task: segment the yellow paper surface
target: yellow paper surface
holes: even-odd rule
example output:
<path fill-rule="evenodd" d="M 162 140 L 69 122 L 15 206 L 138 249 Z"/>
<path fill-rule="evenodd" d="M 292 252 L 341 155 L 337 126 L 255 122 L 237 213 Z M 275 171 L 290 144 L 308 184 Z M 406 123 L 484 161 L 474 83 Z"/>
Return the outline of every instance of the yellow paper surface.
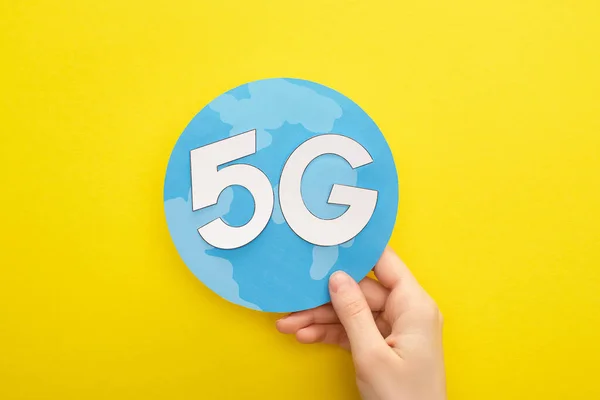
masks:
<path fill-rule="evenodd" d="M 364 108 L 383 130 L 397 161 L 401 189 L 398 222 L 391 242 L 439 304 L 446 318 L 446 352 L 450 398 L 463 400 L 526 399 L 600 399 L 597 375 L 600 356 L 600 4 L 597 0 L 411 1 L 149 1 L 145 0 L 3 1 L 0 5 L 0 222 L 0 399 L 357 399 L 350 359 L 344 352 L 323 346 L 304 347 L 273 329 L 277 316 L 250 311 L 223 301 L 197 281 L 180 260 L 168 234 L 163 212 L 162 185 L 168 157 L 177 138 L 195 113 L 223 91 L 252 80 L 283 76 L 314 80 L 344 93 Z"/>

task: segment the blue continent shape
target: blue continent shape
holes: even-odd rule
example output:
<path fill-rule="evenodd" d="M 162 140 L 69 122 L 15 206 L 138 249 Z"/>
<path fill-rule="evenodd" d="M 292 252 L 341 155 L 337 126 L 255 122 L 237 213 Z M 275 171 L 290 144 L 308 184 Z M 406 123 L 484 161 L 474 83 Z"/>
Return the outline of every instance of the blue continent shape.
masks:
<path fill-rule="evenodd" d="M 397 176 L 392 156 L 380 131 L 371 119 L 355 103 L 333 90 L 311 82 L 291 79 L 269 79 L 243 85 L 218 97 L 200 112 L 188 125 L 175 146 L 168 165 L 164 195 L 168 225 L 179 254 L 190 269 L 201 281 L 227 300 L 250 308 L 276 312 L 287 312 L 315 307 L 328 301 L 327 279 L 335 270 L 342 269 L 358 280 L 370 270 L 386 245 L 394 225 L 398 199 Z M 324 219 L 334 218 L 344 213 L 347 207 L 326 203 L 334 183 L 376 189 L 379 193 L 377 208 L 367 227 L 352 240 L 338 246 L 316 246 L 302 240 L 286 224 L 280 209 L 277 194 L 279 177 L 284 164 L 292 151 L 309 138 L 322 133 L 336 133 L 350 136 L 364 146 L 374 159 L 374 163 L 353 170 L 343 158 L 328 154 L 318 157 L 308 167 L 302 179 L 301 193 L 307 208 L 315 215 Z M 257 153 L 233 162 L 254 165 L 264 172 L 272 184 L 275 196 L 275 205 L 270 222 L 258 238 L 244 247 L 233 250 L 221 250 L 208 245 L 197 232 L 198 227 L 220 216 L 230 225 L 241 226 L 252 217 L 253 198 L 246 189 L 236 185 L 224 190 L 215 206 L 192 212 L 190 196 L 189 151 L 193 149 L 252 129 L 257 129 Z"/>

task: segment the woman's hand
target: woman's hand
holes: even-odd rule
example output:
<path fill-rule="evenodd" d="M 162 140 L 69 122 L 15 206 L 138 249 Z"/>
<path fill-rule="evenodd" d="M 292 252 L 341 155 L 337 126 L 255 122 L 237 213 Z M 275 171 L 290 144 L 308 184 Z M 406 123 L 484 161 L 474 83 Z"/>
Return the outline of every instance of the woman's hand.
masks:
<path fill-rule="evenodd" d="M 357 385 L 364 400 L 442 400 L 446 398 L 445 377 L 442 343 L 442 317 L 435 303 L 419 284 L 408 269 L 388 246 L 374 269 L 377 280 L 366 278 L 357 284 L 351 277 L 340 271 L 330 276 L 329 287 L 332 303 L 310 310 L 293 313 L 277 322 L 277 327 L 282 333 L 295 334 L 299 342 L 308 344 L 320 342 L 339 345 L 351 351 L 355 366 Z"/>

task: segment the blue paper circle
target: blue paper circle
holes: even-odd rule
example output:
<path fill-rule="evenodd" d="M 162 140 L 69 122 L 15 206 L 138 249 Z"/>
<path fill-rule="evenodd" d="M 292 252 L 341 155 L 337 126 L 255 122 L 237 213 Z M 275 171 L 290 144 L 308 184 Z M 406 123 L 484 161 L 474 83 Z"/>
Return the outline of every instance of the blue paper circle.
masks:
<path fill-rule="evenodd" d="M 197 114 L 182 133 L 173 150 L 167 168 L 164 190 L 165 211 L 170 234 L 181 257 L 193 274 L 217 294 L 232 302 L 249 308 L 272 312 L 290 312 L 316 307 L 329 301 L 328 278 L 335 270 L 343 270 L 358 281 L 368 273 L 382 253 L 391 235 L 395 223 L 398 200 L 398 179 L 392 154 L 380 130 L 360 107 L 342 94 L 317 83 L 296 79 L 266 79 L 242 85 L 219 96 Z M 322 155 L 311 162 L 303 175 L 301 189 L 303 201 L 311 213 L 322 219 L 336 218 L 346 211 L 347 206 L 328 204 L 327 200 L 334 183 L 378 190 L 378 200 L 374 213 L 365 228 L 349 242 L 335 246 L 316 246 L 297 236 L 283 218 L 277 195 L 277 187 L 284 163 L 297 147 L 309 138 L 326 133 L 334 133 L 350 137 L 362 145 L 373 158 L 373 163 L 354 169 L 342 158 L 331 154 Z M 222 191 L 216 205 L 192 212 L 190 166 L 190 151 L 253 129 L 256 130 L 256 153 L 227 164 L 248 163 L 264 172 L 274 189 L 275 200 L 273 213 L 266 227 L 258 237 L 245 246 L 230 250 L 214 248 L 203 240 L 196 229 L 221 216 L 228 225 L 242 226 L 253 216 L 254 202 L 252 195 L 241 186 L 231 186 Z"/>

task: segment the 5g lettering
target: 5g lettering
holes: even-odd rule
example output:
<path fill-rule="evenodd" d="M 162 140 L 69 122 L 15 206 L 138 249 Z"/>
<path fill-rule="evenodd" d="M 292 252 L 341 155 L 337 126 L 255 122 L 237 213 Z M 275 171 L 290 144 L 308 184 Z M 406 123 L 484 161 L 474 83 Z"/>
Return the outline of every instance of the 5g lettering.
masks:
<path fill-rule="evenodd" d="M 355 169 L 372 163 L 373 159 L 366 149 L 358 142 L 346 136 L 335 134 L 322 134 L 311 138 L 300 145 L 291 153 L 282 170 L 279 185 L 279 200 L 281 209 L 286 222 L 297 235 L 309 243 L 321 246 L 334 246 L 351 240 L 367 225 L 375 210 L 378 192 L 374 190 L 338 184 L 334 184 L 328 198 L 328 203 L 348 206 L 347 210 L 335 219 L 321 219 L 311 213 L 304 203 L 301 193 L 301 181 L 305 170 L 312 161 L 321 155 L 330 154 L 342 157 Z M 190 152 L 191 172 L 192 210 L 196 211 L 216 204 L 222 191 L 231 186 L 238 185 L 248 189 L 254 200 L 254 214 L 246 224 L 238 227 L 228 225 L 222 219 L 218 218 L 199 228 L 198 232 L 207 243 L 214 247 L 222 249 L 233 249 L 241 247 L 255 240 L 268 224 L 274 205 L 274 193 L 270 182 L 264 172 L 252 165 L 240 163 L 217 169 L 222 165 L 256 153 L 256 130 L 252 130 L 194 149 Z"/>

